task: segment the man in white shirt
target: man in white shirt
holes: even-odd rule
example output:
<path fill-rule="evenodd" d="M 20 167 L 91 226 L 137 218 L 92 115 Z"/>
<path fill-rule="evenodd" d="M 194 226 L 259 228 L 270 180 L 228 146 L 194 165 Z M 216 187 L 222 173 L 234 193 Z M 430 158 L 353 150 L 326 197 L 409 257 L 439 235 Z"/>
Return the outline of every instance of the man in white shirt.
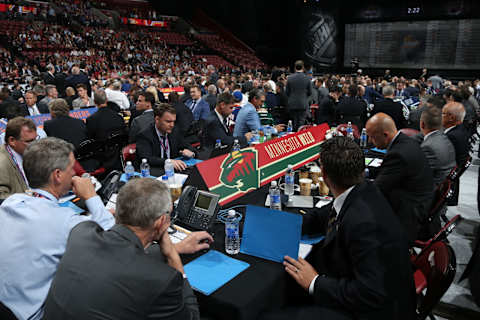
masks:
<path fill-rule="evenodd" d="M 130 104 L 128 99 L 126 95 L 120 91 L 121 87 L 121 82 L 119 81 L 114 81 L 105 91 L 107 98 L 108 101 L 116 103 L 122 110 L 127 110 L 130 108 Z"/>
<path fill-rule="evenodd" d="M 31 116 L 40 115 L 40 112 L 38 108 L 36 103 L 37 101 L 37 97 L 36 93 L 30 90 L 26 92 L 25 97 L 25 103 L 27 108 L 28 114 L 29 115 Z"/>

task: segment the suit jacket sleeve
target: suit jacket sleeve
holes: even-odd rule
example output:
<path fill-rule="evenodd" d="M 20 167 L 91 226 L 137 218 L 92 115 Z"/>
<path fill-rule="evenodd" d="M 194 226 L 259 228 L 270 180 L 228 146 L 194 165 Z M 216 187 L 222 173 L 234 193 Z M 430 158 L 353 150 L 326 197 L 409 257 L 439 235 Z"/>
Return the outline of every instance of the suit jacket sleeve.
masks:
<path fill-rule="evenodd" d="M 387 155 L 382 164 L 379 174 L 375 180 L 375 183 L 377 186 L 387 198 L 391 191 L 393 189 L 403 180 L 406 172 L 404 162 L 398 153 L 391 153 Z"/>
<path fill-rule="evenodd" d="M 11 168 L 7 163 L 3 163 L 0 167 L 0 199 L 5 199 L 9 196 L 10 196 L 12 192 L 11 185 L 12 182 L 10 178 L 11 175 L 9 171 Z"/>
<path fill-rule="evenodd" d="M 135 118 L 132 122 L 129 132 L 129 143 L 134 143 L 136 139 L 136 135 L 140 132 L 139 131 L 138 121 L 135 120 L 138 118 Z"/>
<path fill-rule="evenodd" d="M 200 315 L 196 298 L 187 280 L 184 280 L 179 272 L 176 272 L 174 277 L 170 282 L 166 290 L 159 295 L 154 301 L 148 315 L 147 319 L 182 319 L 195 320 L 200 319 Z"/>
<path fill-rule="evenodd" d="M 421 144 L 421 148 L 428 162 L 430 168 L 434 169 L 439 167 L 437 164 L 438 159 L 430 145 L 423 144 L 422 146 Z"/>
<path fill-rule="evenodd" d="M 302 229 L 302 234 L 312 235 L 319 234 L 325 234 L 326 232 L 328 222 L 328 218 L 331 207 L 332 209 L 333 202 L 320 208 L 307 213 L 303 216 Z"/>
<path fill-rule="evenodd" d="M 220 121 L 208 121 L 206 124 L 207 137 L 207 141 L 211 142 L 210 143 L 210 144 L 214 144 L 217 139 L 220 139 L 223 145 L 229 145 L 233 144 L 234 140 L 234 139 L 238 139 L 240 144 L 242 145 L 246 145 L 247 143 L 246 138 L 242 136 L 243 137 L 237 137 L 229 136 L 222 127 Z"/>
<path fill-rule="evenodd" d="M 253 110 L 249 112 L 248 113 L 246 117 L 246 124 L 249 130 L 249 131 L 258 130 L 259 130 L 261 125 L 259 119 L 258 114 L 255 113 L 257 112 Z"/>
<path fill-rule="evenodd" d="M 382 253 L 380 249 L 381 242 L 378 238 L 376 228 L 374 222 L 361 222 L 363 223 L 354 224 L 349 227 L 345 227 L 344 234 L 346 245 L 353 269 L 355 275 L 354 279 L 319 276 L 315 281 L 313 298 L 316 304 L 323 306 L 352 310 L 365 311 L 380 307 L 383 303 L 386 297 L 386 293 L 384 280 L 385 276 L 385 266 L 380 262 Z"/>
<path fill-rule="evenodd" d="M 203 119 L 203 120 L 207 119 L 210 113 L 210 108 L 208 103 L 204 100 L 202 100 L 202 103 L 200 113 L 200 118 L 198 119 Z"/>

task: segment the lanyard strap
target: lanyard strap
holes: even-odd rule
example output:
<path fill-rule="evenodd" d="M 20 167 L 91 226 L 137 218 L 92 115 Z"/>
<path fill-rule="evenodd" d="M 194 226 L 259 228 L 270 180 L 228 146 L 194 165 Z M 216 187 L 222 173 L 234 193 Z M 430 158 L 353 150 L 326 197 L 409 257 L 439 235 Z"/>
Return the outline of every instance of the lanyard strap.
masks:
<path fill-rule="evenodd" d="M 168 137 L 166 136 L 161 136 L 160 139 L 160 143 L 162 148 L 164 152 L 164 157 L 170 158 L 169 153 L 169 144 Z"/>
<path fill-rule="evenodd" d="M 23 179 L 27 185 L 28 187 L 28 182 L 23 172 L 22 167 L 21 169 L 12 151 L 8 145 L 6 145 L 6 149 L 14 163 L 17 168 L 17 169 L 20 173 Z"/>

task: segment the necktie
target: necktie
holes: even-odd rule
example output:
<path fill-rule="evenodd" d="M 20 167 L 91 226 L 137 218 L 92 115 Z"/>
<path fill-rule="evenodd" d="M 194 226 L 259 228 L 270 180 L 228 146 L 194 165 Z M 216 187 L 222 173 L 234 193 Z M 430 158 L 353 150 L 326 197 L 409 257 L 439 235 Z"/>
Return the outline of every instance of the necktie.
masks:
<path fill-rule="evenodd" d="M 196 100 L 193 100 L 192 104 L 190 108 L 190 109 L 192 112 L 193 113 L 195 107 L 197 102 Z"/>
<path fill-rule="evenodd" d="M 223 124 L 227 133 L 229 132 L 229 130 L 227 118 L 224 118 L 223 120 Z"/>
<path fill-rule="evenodd" d="M 336 221 L 337 213 L 335 209 L 332 204 L 332 207 L 330 211 L 327 228 L 327 232 L 326 235 L 328 235 L 333 229 L 335 221 Z"/>

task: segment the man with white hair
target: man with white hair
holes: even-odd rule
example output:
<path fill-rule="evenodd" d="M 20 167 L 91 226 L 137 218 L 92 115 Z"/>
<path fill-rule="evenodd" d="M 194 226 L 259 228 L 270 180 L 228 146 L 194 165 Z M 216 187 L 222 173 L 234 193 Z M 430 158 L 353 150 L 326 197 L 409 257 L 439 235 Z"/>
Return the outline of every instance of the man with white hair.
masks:
<path fill-rule="evenodd" d="M 130 108 L 130 104 L 128 99 L 126 95 L 120 91 L 122 85 L 120 81 L 116 80 L 115 79 L 108 87 L 105 91 L 107 98 L 108 101 L 116 103 L 122 110 L 127 110 Z"/>
<path fill-rule="evenodd" d="M 397 129 L 401 129 L 407 127 L 408 113 L 406 117 L 403 110 L 403 106 L 401 103 L 393 101 L 395 91 L 393 87 L 389 85 L 382 87 L 382 93 L 384 97 L 383 101 L 376 102 L 372 111 L 372 116 L 378 113 L 384 113 L 390 116 L 394 121 Z"/>

